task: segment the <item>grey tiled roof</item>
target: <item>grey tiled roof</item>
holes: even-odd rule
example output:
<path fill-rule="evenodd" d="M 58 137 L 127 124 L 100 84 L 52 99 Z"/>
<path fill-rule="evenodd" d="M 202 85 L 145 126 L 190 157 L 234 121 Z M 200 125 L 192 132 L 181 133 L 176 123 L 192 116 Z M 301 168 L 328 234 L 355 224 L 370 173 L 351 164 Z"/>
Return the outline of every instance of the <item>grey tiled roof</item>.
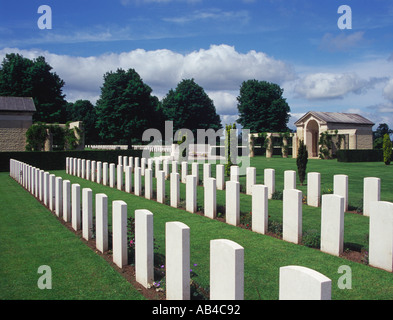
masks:
<path fill-rule="evenodd" d="M 375 124 L 371 121 L 358 114 L 348 113 L 328 112 L 310 111 L 303 116 L 298 120 L 295 123 L 295 125 L 301 123 L 307 116 L 311 114 L 312 115 L 321 121 L 325 123 L 339 123 L 356 124 L 373 125 Z"/>
<path fill-rule="evenodd" d="M 36 110 L 34 102 L 32 98 L 30 97 L 18 97 L 0 96 L 0 111 L 4 111 L 25 112 L 35 112 Z"/>

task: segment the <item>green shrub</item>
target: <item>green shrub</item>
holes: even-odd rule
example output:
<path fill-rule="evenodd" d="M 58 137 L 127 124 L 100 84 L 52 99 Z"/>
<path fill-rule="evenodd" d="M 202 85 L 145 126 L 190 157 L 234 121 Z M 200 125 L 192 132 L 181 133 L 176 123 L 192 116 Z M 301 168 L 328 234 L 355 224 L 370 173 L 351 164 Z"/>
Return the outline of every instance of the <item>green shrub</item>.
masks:
<path fill-rule="evenodd" d="M 303 245 L 304 245 L 311 248 L 315 248 L 319 249 L 320 247 L 320 237 L 321 239 L 320 233 L 316 230 L 309 230 L 305 232 L 304 232 L 302 236 L 302 241 Z"/>
<path fill-rule="evenodd" d="M 390 165 L 391 160 L 392 156 L 392 142 L 391 142 L 389 134 L 385 134 L 383 140 L 383 160 L 386 165 Z"/>

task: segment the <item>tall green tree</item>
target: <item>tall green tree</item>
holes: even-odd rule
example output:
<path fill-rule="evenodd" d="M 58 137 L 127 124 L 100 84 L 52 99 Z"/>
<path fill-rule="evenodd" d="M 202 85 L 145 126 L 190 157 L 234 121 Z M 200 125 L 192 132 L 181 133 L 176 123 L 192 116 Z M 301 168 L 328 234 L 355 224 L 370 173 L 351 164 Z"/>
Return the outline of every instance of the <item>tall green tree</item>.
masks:
<path fill-rule="evenodd" d="M 265 81 L 249 80 L 242 83 L 239 96 L 237 97 L 238 105 L 239 117 L 237 121 L 244 128 L 250 129 L 250 131 L 254 133 L 267 132 L 284 132 L 288 131 L 287 125 L 289 118 L 290 107 L 283 96 L 283 90 L 279 85 Z"/>
<path fill-rule="evenodd" d="M 385 134 L 387 134 L 390 136 L 392 133 L 393 135 L 393 130 L 389 128 L 389 126 L 385 123 L 380 123 L 375 132 L 373 132 L 374 137 L 374 141 L 373 145 L 374 149 L 382 149 L 383 147 L 383 142 Z"/>
<path fill-rule="evenodd" d="M 42 56 L 32 60 L 23 57 L 22 55 L 12 53 L 6 55 L 0 67 L 0 96 L 11 96 L 32 97 L 34 101 L 37 110 L 33 116 L 33 121 L 50 123 L 59 122 L 64 122 L 65 118 L 65 106 L 66 104 L 65 97 L 62 92 L 62 89 L 65 84 L 63 80 L 54 72 L 52 72 L 52 68 L 45 60 Z"/>
<path fill-rule="evenodd" d="M 173 126 L 175 131 L 184 128 L 191 130 L 196 139 L 197 129 L 211 129 L 218 130 L 222 128 L 221 121 L 213 102 L 205 92 L 203 88 L 196 83 L 195 83 L 194 79 L 185 79 L 178 84 L 175 90 L 171 89 L 163 100 L 162 103 L 162 108 L 165 119 L 173 121 Z"/>
<path fill-rule="evenodd" d="M 158 99 L 151 95 L 152 89 L 144 83 L 138 73 L 133 69 L 126 70 L 119 69 L 115 72 L 107 72 L 104 76 L 104 82 L 102 87 L 100 97 L 96 104 L 96 110 L 97 116 L 96 127 L 99 131 L 100 138 L 106 143 L 131 144 L 140 142 L 144 131 L 150 128 L 163 128 L 162 120 L 158 111 Z"/>
<path fill-rule="evenodd" d="M 308 153 L 306 145 L 305 145 L 303 139 L 299 141 L 298 153 L 296 161 L 297 165 L 299 180 L 301 183 L 301 185 L 303 185 L 306 175 L 306 171 L 308 160 Z"/>
<path fill-rule="evenodd" d="M 383 156 L 384 162 L 386 165 L 390 165 L 392 156 L 392 142 L 390 139 L 390 138 L 389 134 L 386 133 L 383 138 Z"/>

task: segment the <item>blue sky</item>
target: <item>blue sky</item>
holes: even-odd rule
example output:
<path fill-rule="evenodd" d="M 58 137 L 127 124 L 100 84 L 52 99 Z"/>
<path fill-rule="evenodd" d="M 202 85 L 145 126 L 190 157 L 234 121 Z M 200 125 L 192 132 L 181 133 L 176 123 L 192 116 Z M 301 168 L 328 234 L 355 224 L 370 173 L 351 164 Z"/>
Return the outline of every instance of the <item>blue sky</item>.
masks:
<path fill-rule="evenodd" d="M 291 108 L 291 124 L 307 111 L 355 112 L 363 115 L 378 124 L 384 122 L 393 128 L 393 3 L 389 0 L 218 0 L 123 0 L 101 1 L 81 0 L 77 1 L 41 0 L 10 1 L 0 0 L 0 60 L 9 52 L 17 52 L 29 58 L 43 55 L 66 84 L 64 91 L 67 100 L 88 99 L 94 103 L 99 96 L 104 73 L 119 68 L 134 68 L 160 99 L 183 79 L 192 78 L 203 87 L 212 99 L 224 123 L 233 122 L 237 116 L 236 100 L 241 83 L 249 79 L 264 80 L 277 83 L 284 88 L 284 95 Z M 49 5 L 52 11 L 52 29 L 40 29 L 36 23 L 42 14 L 36 12 L 41 5 Z M 337 22 L 342 15 L 337 10 L 342 5 L 348 5 L 352 11 L 352 29 L 340 29 Z"/>

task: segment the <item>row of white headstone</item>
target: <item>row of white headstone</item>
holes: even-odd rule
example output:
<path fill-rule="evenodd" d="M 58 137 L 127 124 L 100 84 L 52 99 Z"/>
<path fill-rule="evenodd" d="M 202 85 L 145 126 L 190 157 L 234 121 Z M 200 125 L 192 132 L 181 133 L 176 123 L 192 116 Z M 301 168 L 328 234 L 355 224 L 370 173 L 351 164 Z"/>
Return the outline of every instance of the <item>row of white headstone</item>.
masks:
<path fill-rule="evenodd" d="M 64 221 L 71 222 L 74 230 L 82 230 L 83 239 L 89 240 L 92 236 L 92 216 L 93 212 L 92 201 L 93 194 L 90 188 L 82 188 L 82 203 L 80 197 L 80 184 L 72 184 L 70 189 L 70 181 L 66 180 L 17 160 L 10 159 L 10 175 L 44 204 L 59 217 L 63 217 Z M 244 248 L 235 242 L 227 239 L 216 239 L 210 241 L 210 300 L 242 300 L 244 296 Z M 190 298 L 190 228 L 182 222 L 166 222 L 165 252 L 166 262 L 166 299 L 171 300 L 186 300 Z M 279 293 L 279 299 L 331 299 L 331 280 L 325 276 L 311 269 L 299 266 L 286 266 L 280 268 Z M 148 210 L 135 210 L 135 262 L 136 280 L 147 288 L 154 281 L 153 214 Z M 118 200 L 112 202 L 113 262 L 122 269 L 128 263 L 127 218 L 127 205 L 124 201 Z M 104 193 L 95 194 L 96 248 L 101 252 L 108 250 L 108 198 Z M 82 214 L 80 208 L 82 204 Z"/>
<path fill-rule="evenodd" d="M 320 247 L 321 251 L 338 256 L 343 253 L 344 241 L 344 214 L 346 210 L 348 195 L 348 175 L 334 175 L 334 194 L 320 195 L 320 173 L 313 172 L 308 174 L 308 199 L 313 199 L 315 206 L 319 206 L 319 199 L 322 199 L 321 208 L 321 234 Z M 393 203 L 380 201 L 380 178 L 368 177 L 364 179 L 364 201 L 365 215 L 370 216 L 369 239 L 369 264 L 393 272 L 393 265 L 392 252 L 393 242 L 388 239 L 393 239 Z M 283 207 L 283 240 L 298 244 L 302 242 L 302 191 L 296 189 L 296 171 L 284 171 Z M 259 233 L 266 234 L 268 226 L 268 200 L 274 191 L 275 175 L 275 169 L 265 169 L 264 181 L 269 182 L 263 185 L 257 184 L 250 176 L 255 177 L 255 168 L 247 168 L 247 182 L 254 181 L 249 187 L 252 198 L 252 230 Z M 238 180 L 238 166 L 231 166 L 231 179 L 225 183 L 226 201 L 226 206 L 225 218 L 227 223 L 236 226 L 240 223 L 240 184 Z M 153 171 L 151 164 L 155 162 L 155 175 L 157 179 L 157 201 L 161 203 L 165 202 L 165 182 L 166 172 L 160 169 L 158 159 L 147 159 L 147 168 L 143 168 L 145 179 L 145 198 L 153 199 Z M 217 178 L 211 178 L 210 166 L 204 179 L 204 215 L 212 219 L 216 218 L 217 210 L 216 198 Z M 186 186 L 186 210 L 192 213 L 197 212 L 197 188 L 198 178 L 195 174 L 188 175 L 188 167 L 182 163 Z M 125 192 L 132 192 L 132 171 L 133 167 L 135 180 L 134 195 L 142 196 L 142 182 L 141 175 L 142 167 L 139 167 L 139 159 L 135 157 L 135 166 L 125 166 Z M 174 162 L 170 175 L 170 205 L 178 208 L 180 200 L 180 176 L 177 172 L 177 163 Z M 118 163 L 116 171 L 115 164 L 109 164 L 109 174 L 110 186 L 114 187 L 117 180 L 117 189 L 122 190 L 123 165 Z M 69 168 L 73 167 L 76 173 L 80 172 L 89 171 L 89 169 L 77 169 L 84 166 L 89 167 L 89 160 L 73 158 L 69 160 L 67 172 L 71 172 Z M 107 175 L 108 164 L 104 163 L 103 176 Z M 101 175 L 101 165 L 98 163 L 97 176 Z M 375 212 L 372 219 L 371 212 Z M 386 208 L 380 213 L 382 207 Z"/>

